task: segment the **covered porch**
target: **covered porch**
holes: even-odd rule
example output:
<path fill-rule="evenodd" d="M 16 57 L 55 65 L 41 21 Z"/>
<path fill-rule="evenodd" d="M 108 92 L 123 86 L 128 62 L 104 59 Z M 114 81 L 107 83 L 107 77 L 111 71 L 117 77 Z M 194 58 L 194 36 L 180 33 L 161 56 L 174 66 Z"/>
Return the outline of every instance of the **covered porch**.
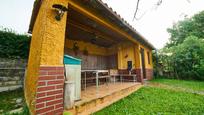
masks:
<path fill-rule="evenodd" d="M 32 35 L 32 37 L 27 76 L 25 80 L 25 93 L 26 101 L 30 109 L 33 114 L 61 114 L 65 111 L 70 111 L 77 114 L 89 114 L 99 110 L 108 105 L 132 93 L 142 86 L 143 80 L 148 74 L 150 79 L 152 76 L 152 67 L 150 54 L 153 46 L 146 41 L 140 34 L 118 15 L 114 12 L 100 0 L 96 0 L 92 1 L 88 0 L 37 0 L 35 4 L 30 26 L 29 31 Z M 76 78 L 75 76 L 79 76 L 77 82 L 71 82 L 78 88 L 74 88 L 78 91 L 79 98 L 74 100 L 74 104 L 66 108 L 65 104 L 67 101 L 64 96 L 65 93 L 70 94 L 74 92 L 73 90 L 66 90 L 66 82 L 70 82 L 69 77 Z M 68 55 L 81 60 L 79 71 L 78 72 L 72 72 L 76 69 L 71 65 L 69 69 L 73 69 L 72 71 L 65 75 L 67 71 L 65 68 L 64 55 Z"/>
<path fill-rule="evenodd" d="M 124 97 L 141 87 L 141 76 L 137 73 L 136 68 L 139 68 L 140 64 L 139 52 L 139 44 L 128 39 L 124 36 L 96 20 L 85 14 L 79 9 L 74 6 L 69 5 L 67 18 L 65 40 L 64 54 L 71 56 L 75 58 L 81 59 L 81 80 L 80 89 L 75 89 L 80 91 L 80 98 L 75 99 L 74 105 L 70 106 L 66 106 L 69 102 L 65 99 L 65 109 L 73 113 L 80 114 L 89 114 L 95 112 Z M 71 75 L 70 73 L 65 77 L 70 77 Z M 76 84 L 78 85 L 79 80 Z"/>
<path fill-rule="evenodd" d="M 130 81 L 134 81 L 142 82 L 141 75 L 141 68 L 140 45 L 138 42 L 131 40 L 119 32 L 114 29 L 109 27 L 98 20 L 85 13 L 86 12 L 71 4 L 69 4 L 66 26 L 65 40 L 64 51 L 64 55 L 69 55 L 75 58 L 81 59 L 81 65 L 82 79 L 86 80 L 91 79 L 96 80 L 92 77 L 94 76 L 102 79 L 104 75 L 104 79 L 111 76 L 116 76 L 118 80 L 118 76 L 123 77 L 124 81 Z M 86 86 L 89 86 L 88 82 Z M 132 76 L 130 75 L 134 75 L 137 77 Z"/>

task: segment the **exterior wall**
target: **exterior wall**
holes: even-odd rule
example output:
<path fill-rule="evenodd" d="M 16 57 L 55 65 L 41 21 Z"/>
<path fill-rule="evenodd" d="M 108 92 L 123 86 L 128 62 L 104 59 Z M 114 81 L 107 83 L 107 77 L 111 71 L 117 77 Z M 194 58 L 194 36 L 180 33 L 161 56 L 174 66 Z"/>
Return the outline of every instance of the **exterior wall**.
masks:
<path fill-rule="evenodd" d="M 36 104 L 35 106 L 36 110 L 36 114 L 45 114 L 54 115 L 63 113 L 63 106 L 64 99 L 63 101 L 64 93 L 64 67 L 56 66 L 57 67 L 53 66 L 51 67 L 41 66 L 40 68 L 40 72 L 37 85 Z"/>
<path fill-rule="evenodd" d="M 127 43 L 127 44 L 120 45 L 118 51 L 118 69 L 127 69 L 127 61 L 132 61 L 132 66 L 134 70 L 135 68 L 135 64 L 136 66 L 135 61 L 135 57 L 134 48 L 133 44 L 131 44 Z"/>
<path fill-rule="evenodd" d="M 151 80 L 153 77 L 153 68 L 152 55 L 152 50 L 149 49 L 141 45 L 140 44 L 140 48 L 143 48 L 144 49 L 145 63 L 146 77 L 147 80 Z M 149 59 L 150 57 L 150 63 L 148 63 L 148 54 L 147 54 L 149 51 L 149 57 L 150 55 Z"/>
<path fill-rule="evenodd" d="M 114 54 L 117 52 L 115 47 L 107 48 L 101 47 L 87 42 L 79 41 L 72 40 L 68 39 L 66 39 L 65 42 L 65 47 L 71 49 L 73 49 L 74 42 L 75 44 L 76 42 L 78 46 L 80 51 L 83 51 L 84 49 L 88 49 L 87 50 L 89 54 L 98 55 L 106 56 Z"/>
<path fill-rule="evenodd" d="M 147 69 L 152 69 L 153 68 L 152 57 L 152 50 L 149 49 L 141 45 L 139 46 L 144 49 L 145 63 L 146 70 Z M 150 64 L 148 63 L 148 59 L 147 52 L 149 52 L 150 56 L 149 54 L 150 58 Z"/>
<path fill-rule="evenodd" d="M 30 50 L 28 65 L 27 71 L 27 75 L 25 79 L 25 96 L 27 104 L 32 114 L 36 114 L 36 112 L 41 113 L 45 112 L 43 111 L 37 111 L 36 107 L 38 107 L 35 105 L 38 105 L 37 96 L 38 88 L 38 84 L 37 84 L 40 79 L 41 73 L 40 74 L 41 66 L 47 66 L 51 67 L 62 66 L 63 64 L 64 45 L 64 41 L 66 22 L 67 13 L 64 14 L 63 18 L 59 21 L 58 22 L 55 18 L 55 12 L 52 8 L 53 3 L 54 4 L 60 4 L 66 6 L 68 5 L 68 0 L 42 0 L 42 3 L 37 17 L 33 28 L 32 35 Z M 47 100 L 43 98 L 42 102 L 47 102 Z"/>

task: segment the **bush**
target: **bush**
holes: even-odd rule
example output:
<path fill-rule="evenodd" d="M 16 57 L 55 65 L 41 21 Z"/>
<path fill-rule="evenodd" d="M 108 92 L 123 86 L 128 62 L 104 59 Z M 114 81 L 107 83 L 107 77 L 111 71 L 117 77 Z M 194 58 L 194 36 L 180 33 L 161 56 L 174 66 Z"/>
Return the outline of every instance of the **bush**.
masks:
<path fill-rule="evenodd" d="M 176 46 L 173 46 L 164 52 L 163 53 L 164 56 L 160 56 L 160 57 L 164 57 L 166 58 L 161 58 L 163 63 L 164 64 L 165 64 L 168 69 L 168 71 L 172 71 L 173 72 L 175 77 L 179 79 L 184 79 L 189 80 L 193 79 L 198 80 L 204 80 L 204 42 L 202 39 L 198 39 L 198 38 L 194 36 L 190 36 L 186 38 L 185 39 L 183 43 Z M 170 55 L 167 55 L 168 54 Z"/>
<path fill-rule="evenodd" d="M 31 37 L 27 35 L 23 35 L 17 34 L 12 31 L 7 29 L 2 29 L 4 30 L 0 30 L 0 58 L 21 58 L 25 59 L 28 58 L 29 53 L 29 49 L 30 41 Z"/>

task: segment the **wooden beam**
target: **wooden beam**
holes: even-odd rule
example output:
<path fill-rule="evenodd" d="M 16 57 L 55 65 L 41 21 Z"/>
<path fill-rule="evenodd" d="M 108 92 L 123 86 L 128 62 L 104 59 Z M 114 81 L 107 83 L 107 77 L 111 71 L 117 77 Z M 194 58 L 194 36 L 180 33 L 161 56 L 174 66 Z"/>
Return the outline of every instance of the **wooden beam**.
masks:
<path fill-rule="evenodd" d="M 85 25 L 84 25 L 72 20 L 69 20 L 68 23 L 69 24 L 77 28 L 92 34 L 96 34 L 95 35 L 100 37 L 101 38 L 114 43 L 117 43 L 117 41 L 112 40 L 109 36 L 105 35 L 99 31 Z"/>
<path fill-rule="evenodd" d="M 90 18 L 103 25 L 107 27 L 108 28 L 109 28 L 114 31 L 115 31 L 129 40 L 133 42 L 138 44 L 139 42 L 127 33 L 117 27 L 116 27 L 112 24 L 102 19 L 90 12 L 86 9 L 81 6 L 77 4 L 75 0 L 69 0 L 70 7 L 76 10 Z"/>

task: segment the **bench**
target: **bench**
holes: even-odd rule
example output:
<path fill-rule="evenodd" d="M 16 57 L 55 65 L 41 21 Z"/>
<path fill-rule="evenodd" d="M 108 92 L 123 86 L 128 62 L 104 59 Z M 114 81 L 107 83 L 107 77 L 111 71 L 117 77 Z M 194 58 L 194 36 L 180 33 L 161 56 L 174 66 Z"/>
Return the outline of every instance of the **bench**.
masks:
<path fill-rule="evenodd" d="M 119 75 L 121 83 L 123 81 L 123 77 L 133 77 L 133 80 L 128 80 L 131 81 L 136 82 L 137 80 L 136 79 L 137 75 L 135 74 L 119 74 L 118 70 L 116 69 L 110 69 L 109 74 L 110 72 L 110 76 L 114 77 L 114 84 L 116 80 L 116 76 L 117 78 Z"/>

